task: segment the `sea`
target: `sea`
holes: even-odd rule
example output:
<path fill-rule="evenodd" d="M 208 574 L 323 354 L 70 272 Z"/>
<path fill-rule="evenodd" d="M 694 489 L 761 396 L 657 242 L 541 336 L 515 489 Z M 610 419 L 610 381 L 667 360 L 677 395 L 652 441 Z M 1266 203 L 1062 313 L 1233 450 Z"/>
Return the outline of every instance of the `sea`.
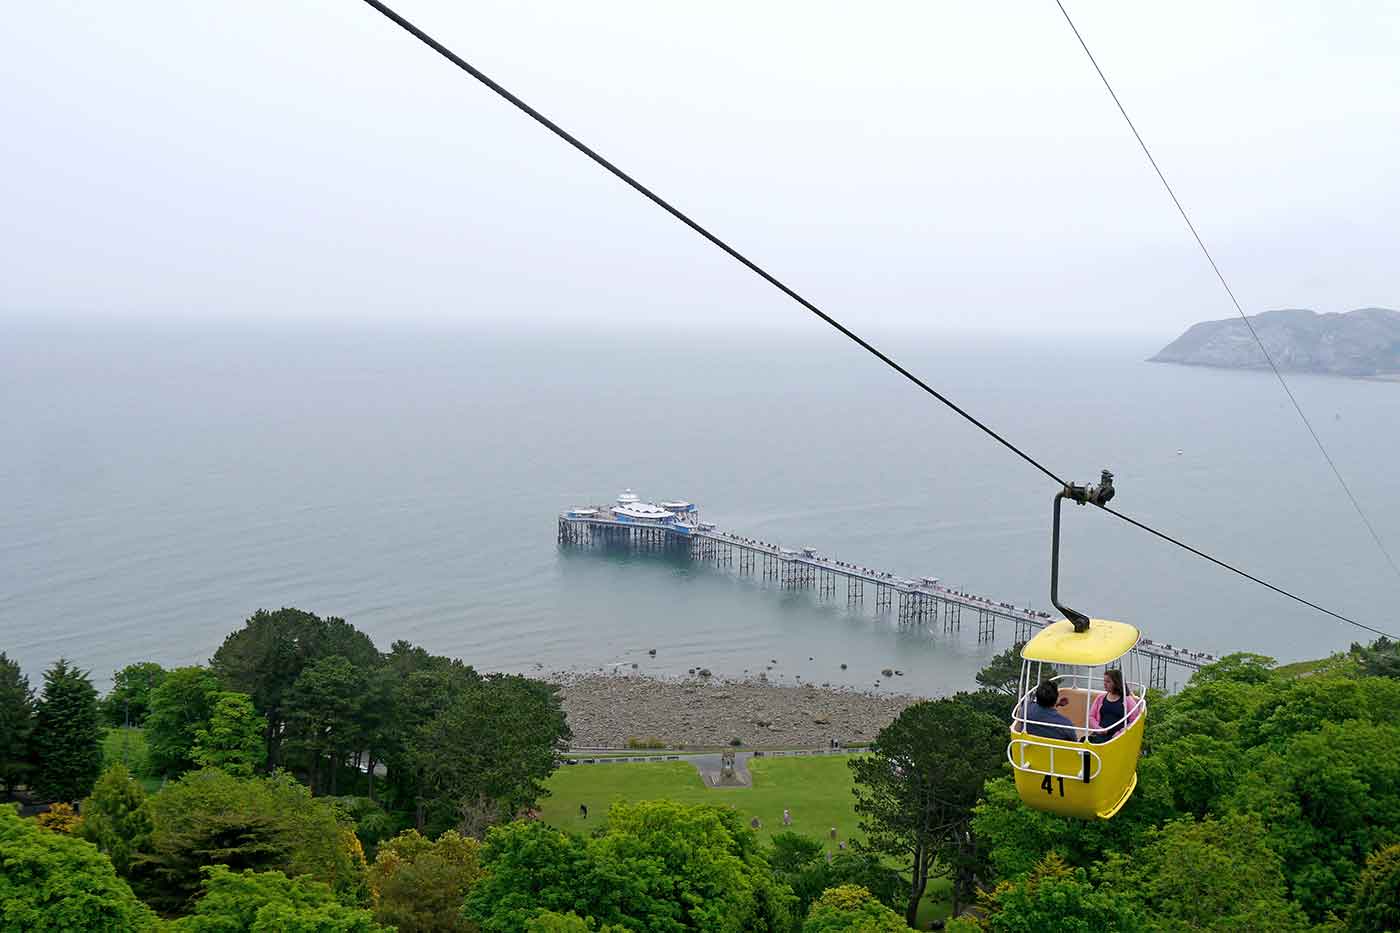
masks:
<path fill-rule="evenodd" d="M 556 516 L 569 507 L 610 503 L 626 488 L 649 500 L 688 499 L 722 529 L 906 576 L 934 576 L 963 591 L 1048 610 L 1052 481 L 843 339 L 819 327 L 788 332 L 505 329 L 459 323 L 14 316 L 0 321 L 0 647 L 35 680 L 59 656 L 90 670 L 100 688 L 131 661 L 200 664 L 256 609 L 292 606 L 349 620 L 385 648 L 400 638 L 492 671 L 621 671 L 671 677 L 702 666 L 718 674 L 935 695 L 969 687 L 979 666 L 1013 640 L 1009 624 L 979 645 L 975 614 L 964 613 L 960 631 L 902 623 L 873 605 L 785 590 L 758 578 L 670 556 L 570 549 L 556 543 Z M 1400 628 L 1400 585 L 1272 374 L 1145 363 L 1170 338 L 892 334 L 881 345 L 923 378 L 1064 477 L 1088 483 L 1106 467 L 1116 473 L 1116 508 L 1318 604 L 1391 633 Z M 1245 580 L 1094 509 L 1066 507 L 1061 596 L 1092 616 L 1130 621 L 1155 640 L 1217 654 L 1248 650 L 1286 661 L 1322 656 L 1373 636 Z M 1400 554 L 1400 384 L 1291 374 L 1292 389 L 1380 536 Z"/>

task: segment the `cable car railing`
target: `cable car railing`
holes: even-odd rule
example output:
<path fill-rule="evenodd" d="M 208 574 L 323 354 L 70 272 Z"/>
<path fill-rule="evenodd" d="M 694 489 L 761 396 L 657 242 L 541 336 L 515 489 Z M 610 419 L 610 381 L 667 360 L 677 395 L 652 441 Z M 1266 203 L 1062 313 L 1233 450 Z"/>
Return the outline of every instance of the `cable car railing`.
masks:
<path fill-rule="evenodd" d="M 1097 778 L 1102 769 L 1102 759 L 1094 749 L 1089 747 L 1072 748 L 1034 739 L 1014 739 L 1007 745 L 1007 760 L 1019 770 L 1051 777 L 1076 779 L 1088 783 Z M 1026 750 L 1028 746 L 1049 749 L 1049 770 L 1043 770 L 1031 766 L 1027 759 Z M 1058 770 L 1055 763 L 1057 754 L 1075 759 L 1075 769 L 1066 771 Z M 1013 757 L 1013 749 L 1018 749 L 1019 755 Z"/>
<path fill-rule="evenodd" d="M 1130 711 L 1125 697 L 1123 716 L 1117 721 L 1094 728 L 1089 726 L 1088 712 L 1097 698 L 1107 693 L 1103 689 L 1089 687 L 1095 677 L 1091 674 L 1071 674 L 1059 674 L 1046 678 L 1064 689 L 1082 690 L 1085 697 L 1083 725 L 1072 725 L 1075 730 L 1083 734 L 1081 741 L 1088 740 L 1090 735 L 1111 734 L 1109 738 L 1097 744 L 1105 744 L 1118 738 L 1130 723 L 1147 712 L 1147 702 L 1143 685 L 1139 682 L 1125 681 L 1125 691 L 1136 703 Z M 1022 685 L 1023 693 L 1013 710 L 1012 729 L 1018 732 L 1025 732 L 1028 721 L 1024 713 L 1027 705 L 1034 702 L 1035 686 L 1026 691 L 1024 679 Z"/>

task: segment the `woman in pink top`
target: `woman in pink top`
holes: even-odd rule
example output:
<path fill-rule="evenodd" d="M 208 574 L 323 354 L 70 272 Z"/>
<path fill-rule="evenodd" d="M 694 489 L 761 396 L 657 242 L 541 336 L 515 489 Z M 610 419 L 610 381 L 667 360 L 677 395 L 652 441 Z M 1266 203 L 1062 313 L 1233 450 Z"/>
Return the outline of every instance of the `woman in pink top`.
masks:
<path fill-rule="evenodd" d="M 1112 739 L 1125 725 L 1135 720 L 1141 701 L 1125 692 L 1121 669 L 1106 669 L 1103 680 L 1104 693 L 1096 696 L 1091 705 L 1088 713 L 1089 741 L 1095 743 L 1103 743 Z"/>

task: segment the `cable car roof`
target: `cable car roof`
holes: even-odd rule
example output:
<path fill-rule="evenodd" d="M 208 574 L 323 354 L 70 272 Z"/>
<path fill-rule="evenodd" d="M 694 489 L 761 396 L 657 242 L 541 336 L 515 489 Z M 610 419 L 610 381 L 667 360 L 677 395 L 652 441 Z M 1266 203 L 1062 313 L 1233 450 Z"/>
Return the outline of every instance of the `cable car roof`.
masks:
<path fill-rule="evenodd" d="M 1076 633 L 1071 622 L 1062 620 L 1052 623 L 1038 633 L 1026 644 L 1021 653 L 1024 659 L 1065 664 L 1088 666 L 1105 664 L 1126 655 L 1137 643 L 1140 636 L 1137 628 L 1129 624 L 1110 620 L 1092 619 L 1086 632 Z"/>

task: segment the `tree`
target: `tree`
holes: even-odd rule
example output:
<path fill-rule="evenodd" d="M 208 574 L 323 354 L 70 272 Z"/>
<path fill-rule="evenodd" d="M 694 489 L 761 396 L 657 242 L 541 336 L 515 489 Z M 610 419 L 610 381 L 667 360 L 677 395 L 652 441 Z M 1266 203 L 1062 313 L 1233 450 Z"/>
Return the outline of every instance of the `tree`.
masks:
<path fill-rule="evenodd" d="M 492 828 L 481 856 L 485 875 L 468 894 L 464 908 L 465 915 L 479 924 L 484 933 L 523 933 L 527 923 L 541 911 L 555 910 L 564 913 L 586 908 L 598 896 L 592 890 L 586 841 L 535 821 L 518 821 Z"/>
<path fill-rule="evenodd" d="M 478 841 L 447 830 L 435 841 L 430 841 L 414 830 L 408 830 L 381 845 L 369 874 L 369 884 L 374 895 L 376 919 L 402 933 L 468 933 L 476 927 L 461 914 L 465 895 L 482 876 Z"/>
<path fill-rule="evenodd" d="M 1224 681 L 1247 684 L 1265 684 L 1274 680 L 1279 676 L 1273 669 L 1276 661 L 1271 657 L 1251 652 L 1235 652 L 1211 664 L 1205 665 L 1192 675 L 1190 684 L 1195 686 Z"/>
<path fill-rule="evenodd" d="M 556 687 L 516 675 L 493 675 L 465 685 L 460 696 L 448 707 L 418 728 L 409 742 L 406 755 L 410 767 L 420 776 L 422 801 L 418 809 L 418 824 L 421 829 L 431 811 L 439 825 L 446 819 L 455 820 L 464 806 L 480 808 L 483 802 L 496 805 L 508 816 L 532 805 L 545 791 L 543 781 L 554 769 L 571 736 Z"/>
<path fill-rule="evenodd" d="M 0 651 L 0 782 L 5 788 L 7 796 L 13 791 L 14 785 L 25 782 L 30 771 L 30 738 L 34 728 L 34 710 L 33 693 L 17 662 L 11 660 Z"/>
<path fill-rule="evenodd" d="M 1106 931 L 1129 933 L 1149 929 L 1130 901 L 1111 892 L 1094 890 L 1083 869 L 1071 869 L 1054 852 L 1045 856 L 1024 879 L 1016 882 L 1002 882 L 982 901 L 985 912 L 982 928 L 993 933 L 1039 933 L 1052 929 L 1059 933 L 1100 933 Z"/>
<path fill-rule="evenodd" d="M 1015 702 L 1013 698 L 1003 693 L 988 689 L 980 689 L 975 691 L 961 691 L 952 695 L 952 699 L 984 714 L 989 715 L 1001 722 L 1009 724 L 1012 718 Z"/>
<path fill-rule="evenodd" d="M 82 822 L 78 835 L 94 844 L 110 858 L 118 874 L 127 875 L 134 855 L 145 842 L 151 830 L 150 816 L 144 806 L 146 797 L 142 787 L 133 780 L 124 765 L 115 763 L 105 771 L 82 806 Z"/>
<path fill-rule="evenodd" d="M 222 864 L 205 869 L 201 895 L 195 903 L 193 913 L 172 923 L 169 928 L 176 933 L 343 933 L 393 933 L 392 928 L 377 924 L 368 910 L 343 904 L 327 884 L 305 877 L 289 878 L 280 871 L 257 872 L 246 870 L 235 873 Z"/>
<path fill-rule="evenodd" d="M 149 844 L 133 863 L 133 879 L 147 901 L 165 911 L 184 910 L 199 887 L 202 867 L 222 864 L 234 870 L 277 870 L 326 882 L 343 898 L 353 901 L 367 897 L 363 854 L 352 830 L 329 801 L 311 796 L 308 789 L 283 772 L 264 778 L 238 779 L 219 769 L 210 768 L 190 773 L 168 785 L 147 803 L 152 825 Z"/>
<path fill-rule="evenodd" d="M 207 728 L 220 687 L 217 678 L 205 667 L 191 666 L 170 670 L 150 696 L 148 713 L 145 723 L 149 765 L 157 774 L 175 776 L 198 767 L 192 755 L 198 731 Z"/>
<path fill-rule="evenodd" d="M 1350 654 L 1358 660 L 1360 673 L 1365 676 L 1386 677 L 1400 679 L 1400 642 L 1395 642 L 1385 636 L 1381 636 L 1368 646 L 1352 643 Z"/>
<path fill-rule="evenodd" d="M 667 801 L 613 805 L 604 833 L 584 841 L 529 820 L 492 828 L 483 854 L 486 873 L 467 896 L 466 912 L 487 933 L 521 933 L 541 911 L 573 912 L 602 924 L 615 924 L 631 929 L 666 931 L 703 930 L 766 933 L 791 929 L 793 896 L 774 880 L 755 837 L 734 809 L 711 806 L 687 806 Z"/>
<path fill-rule="evenodd" d="M 154 930 L 155 921 L 149 910 L 137 900 L 127 883 L 117 876 L 109 859 L 88 842 L 66 835 L 50 832 L 20 817 L 12 806 L 0 806 L 0 917 L 0 931 L 7 933 L 64 933 L 80 930 L 101 930 L 117 932 Z"/>
<path fill-rule="evenodd" d="M 1005 758 L 1006 724 L 951 699 L 921 702 L 907 708 L 877 735 L 869 754 L 849 761 L 855 780 L 855 809 L 868 839 L 859 847 L 907 862 L 910 878 L 905 919 L 912 926 L 934 865 L 954 877 L 953 912 L 972 887 L 972 838 L 969 825 L 974 807 L 986 781 L 1001 771 Z"/>
<path fill-rule="evenodd" d="M 221 692 L 214 695 L 214 702 L 207 728 L 197 726 L 191 757 L 199 767 L 219 767 L 235 777 L 250 777 L 262 766 L 266 751 L 264 739 L 266 721 L 254 709 L 251 699 L 245 694 L 233 692 Z"/>
<path fill-rule="evenodd" d="M 983 689 L 992 690 L 1011 698 L 1018 698 L 1020 678 L 1022 667 L 1021 652 L 1026 643 L 1019 640 L 1012 646 L 994 656 L 976 675 L 976 683 Z"/>
<path fill-rule="evenodd" d="M 1022 802 L 1011 775 L 999 777 L 985 784 L 983 800 L 975 807 L 971 827 L 978 846 L 978 855 L 986 864 L 985 876 L 1011 880 L 1028 874 L 1044 854 L 1054 851 L 1072 866 L 1087 868 L 1114 852 L 1134 852 L 1146 832 L 1177 814 L 1173 806 L 1167 754 L 1141 758 L 1138 764 L 1138 786 L 1113 820 L 1086 820 L 1068 819 L 1028 807 Z"/>
<path fill-rule="evenodd" d="M 313 661 L 300 674 L 287 695 L 285 703 L 288 737 L 286 744 L 288 754 L 300 753 L 306 757 L 313 794 L 328 788 L 331 794 L 338 794 L 338 771 L 348 754 L 360 748 L 365 733 L 360 726 L 360 714 L 367 683 L 366 671 L 356 668 L 345 656 L 333 655 Z M 323 771 L 329 772 L 329 783 L 321 780 Z"/>
<path fill-rule="evenodd" d="M 572 911 L 566 914 L 553 911 L 541 911 L 525 923 L 524 930 L 528 933 L 595 933 L 629 933 L 626 927 L 610 924 L 598 927 L 596 923 L 580 917 Z"/>
<path fill-rule="evenodd" d="M 385 796 L 400 808 L 414 810 L 416 827 L 422 830 L 426 824 L 426 799 L 424 789 L 423 759 L 419 758 L 413 740 L 428 723 L 482 680 L 472 669 L 463 665 L 441 665 L 420 649 L 404 650 L 405 642 L 395 642 L 396 654 L 390 655 L 385 668 L 392 675 L 391 716 L 379 716 L 368 737 L 368 745 L 379 752 L 388 768 Z"/>
<path fill-rule="evenodd" d="M 756 837 L 734 809 L 711 806 L 687 806 L 667 801 L 615 805 L 610 809 L 607 832 L 588 843 L 588 854 L 594 872 L 592 889 L 601 897 L 588 913 L 603 922 L 623 924 L 628 918 L 645 922 L 648 918 L 669 917 L 682 928 L 709 930 L 785 931 L 791 923 L 792 896 L 773 881 L 771 871 L 761 855 Z M 618 879 L 616 886 L 608 886 L 606 879 Z"/>
<path fill-rule="evenodd" d="M 82 817 L 73 805 L 65 802 L 57 802 L 52 804 L 45 810 L 34 817 L 36 824 L 48 830 L 58 833 L 70 835 L 77 834 L 80 830 L 83 822 Z"/>
<path fill-rule="evenodd" d="M 826 890 L 844 885 L 855 885 L 869 892 L 881 903 L 890 908 L 904 908 L 906 894 L 905 885 L 898 873 L 884 865 L 879 858 L 865 853 L 843 851 L 828 859 L 821 841 L 790 832 L 774 833 L 766 856 L 776 879 L 790 888 L 797 899 L 793 912 L 798 916 L 806 916 L 811 905 Z"/>
<path fill-rule="evenodd" d="M 1346 918 L 1348 933 L 1386 933 L 1400 930 L 1400 844 L 1393 844 L 1374 852 L 1367 858 L 1366 865 L 1358 880 Z"/>
<path fill-rule="evenodd" d="M 785 831 L 773 834 L 770 841 L 770 848 L 766 854 L 767 859 L 774 872 L 780 875 L 794 875 L 811 864 L 822 859 L 825 848 L 821 841 L 790 831 Z"/>
<path fill-rule="evenodd" d="M 907 933 L 909 926 L 897 913 L 878 901 L 867 889 L 854 885 L 843 885 L 826 890 L 813 904 L 802 927 L 802 933 Z"/>
<path fill-rule="evenodd" d="M 229 635 L 211 659 L 211 668 L 226 688 L 251 695 L 257 710 L 266 717 L 267 766 L 274 769 L 282 764 L 282 741 L 286 723 L 286 704 L 293 687 L 305 668 L 320 658 L 338 654 L 348 659 L 357 670 L 365 671 L 376 667 L 383 661 L 370 638 L 339 618 L 325 619 L 298 609 L 284 608 L 274 612 L 260 610 L 247 620 L 243 628 Z"/>
<path fill-rule="evenodd" d="M 102 730 L 96 692 L 86 672 L 70 666 L 65 659 L 60 659 L 44 675 L 44 689 L 36 710 L 33 744 L 35 764 L 34 791 L 44 799 L 72 801 L 80 799 L 89 793 L 101 770 L 101 748 Z"/>
<path fill-rule="evenodd" d="M 141 662 L 129 665 L 113 674 L 113 688 L 102 701 L 102 710 L 107 723 L 113 726 L 142 726 L 149 709 L 150 694 L 160 685 L 166 672 L 160 664 L 152 662 Z"/>
<path fill-rule="evenodd" d="M 1150 831 L 1131 857 L 1115 852 L 1098 872 L 1101 890 L 1109 890 L 1138 905 L 1153 929 L 1171 933 L 1194 931 L 1268 930 L 1277 933 L 1301 933 L 1310 926 L 1299 906 L 1289 901 L 1280 857 L 1269 848 L 1264 827 L 1255 814 L 1197 821 L 1190 818 L 1168 822 L 1162 829 Z"/>
<path fill-rule="evenodd" d="M 1298 735 L 1279 747 L 1260 747 L 1250 754 L 1247 773 L 1222 805 L 1228 811 L 1259 814 L 1267 829 L 1270 847 L 1281 856 L 1291 895 L 1316 923 L 1330 912 L 1342 913 L 1368 853 L 1395 840 L 1400 821 L 1400 726 L 1351 721 L 1322 723 L 1316 731 Z"/>

